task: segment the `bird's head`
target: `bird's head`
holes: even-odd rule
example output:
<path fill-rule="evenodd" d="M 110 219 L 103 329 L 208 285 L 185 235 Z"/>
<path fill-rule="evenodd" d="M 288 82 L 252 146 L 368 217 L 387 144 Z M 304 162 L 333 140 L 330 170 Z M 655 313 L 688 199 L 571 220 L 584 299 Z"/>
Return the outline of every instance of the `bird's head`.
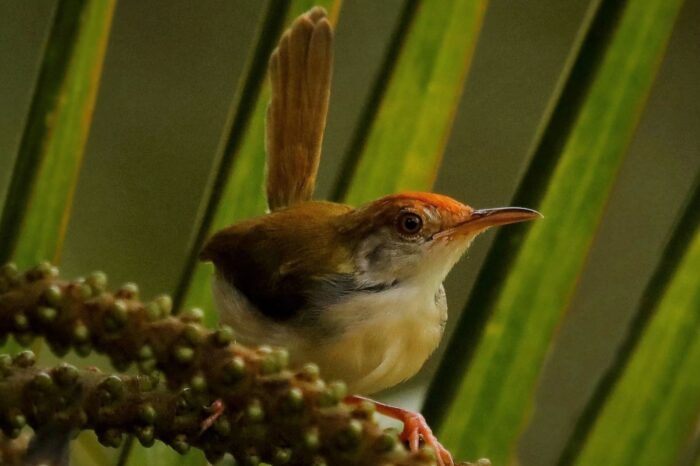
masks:
<path fill-rule="evenodd" d="M 374 283 L 408 282 L 416 279 L 422 283 L 438 286 L 463 254 L 477 235 L 494 226 L 526 221 L 541 217 L 539 213 L 528 208 L 510 207 L 483 209 L 474 209 L 447 196 L 430 193 L 403 193 L 384 197 L 346 214 L 341 232 L 357 244 L 353 252 L 356 269 L 363 281 Z"/>

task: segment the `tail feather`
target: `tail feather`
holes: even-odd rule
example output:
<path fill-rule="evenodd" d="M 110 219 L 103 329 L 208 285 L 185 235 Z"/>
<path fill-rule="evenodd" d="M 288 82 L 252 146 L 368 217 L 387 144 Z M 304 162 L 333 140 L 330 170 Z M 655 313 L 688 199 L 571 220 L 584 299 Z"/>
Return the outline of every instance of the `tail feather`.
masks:
<path fill-rule="evenodd" d="M 267 113 L 266 130 L 267 160 L 267 195 L 270 211 L 311 199 L 314 190 L 329 102 L 332 61 L 332 30 L 323 8 L 315 7 L 295 20 L 293 24 L 283 35 L 277 48 L 271 56 L 269 67 L 271 86 L 271 98 Z"/>

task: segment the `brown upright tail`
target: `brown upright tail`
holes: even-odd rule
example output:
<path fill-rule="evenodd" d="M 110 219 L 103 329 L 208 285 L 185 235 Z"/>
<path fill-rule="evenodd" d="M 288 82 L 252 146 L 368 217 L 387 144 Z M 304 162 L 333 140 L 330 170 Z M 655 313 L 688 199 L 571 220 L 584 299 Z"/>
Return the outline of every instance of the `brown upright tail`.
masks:
<path fill-rule="evenodd" d="M 329 101 L 332 63 L 332 30 L 325 11 L 319 7 L 314 7 L 294 21 L 293 25 L 284 33 L 270 59 L 269 70 L 271 85 L 271 100 L 268 106 L 266 124 L 267 176 L 267 197 L 270 211 L 311 199 L 314 190 Z"/>

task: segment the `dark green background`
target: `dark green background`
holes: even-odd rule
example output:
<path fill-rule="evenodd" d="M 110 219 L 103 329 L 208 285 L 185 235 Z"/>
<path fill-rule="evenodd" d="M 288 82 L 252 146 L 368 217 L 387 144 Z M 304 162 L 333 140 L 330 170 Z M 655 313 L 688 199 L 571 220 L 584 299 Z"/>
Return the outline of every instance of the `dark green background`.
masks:
<path fill-rule="evenodd" d="M 145 296 L 172 290 L 180 270 L 193 221 L 230 104 L 262 10 L 262 2 L 247 0 L 152 1 L 122 0 L 117 5 L 96 111 L 63 258 L 63 270 L 68 277 L 103 268 L 115 282 L 138 281 Z M 535 414 L 520 446 L 522 465 L 551 465 L 592 385 L 613 350 L 655 264 L 682 201 L 700 167 L 700 0 L 686 0 L 658 77 L 614 191 L 566 320 L 562 323 L 541 384 Z M 482 208 L 507 204 L 526 161 L 527 152 L 589 1 L 577 0 L 495 0 L 491 2 L 435 190 Z M 403 1 L 345 0 L 336 33 L 336 60 L 330 114 L 319 181 L 318 197 L 328 194 Z M 0 203 L 4 198 L 54 2 L 49 0 L 1 0 L 0 13 Z M 462 306 L 490 241 L 491 233 L 478 240 L 447 281 L 452 322 Z M 431 362 L 421 375 L 383 397 L 406 406 L 418 406 L 435 363 Z"/>

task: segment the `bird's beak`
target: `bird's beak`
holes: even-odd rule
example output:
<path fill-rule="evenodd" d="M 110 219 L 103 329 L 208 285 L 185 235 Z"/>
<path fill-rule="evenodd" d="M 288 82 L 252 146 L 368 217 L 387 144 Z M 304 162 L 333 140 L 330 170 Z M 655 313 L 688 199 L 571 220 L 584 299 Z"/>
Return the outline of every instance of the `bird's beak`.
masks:
<path fill-rule="evenodd" d="M 539 218 L 543 218 L 542 214 L 534 210 L 520 207 L 504 207 L 500 208 L 495 208 L 475 210 L 472 212 L 468 219 L 461 222 L 434 235 L 432 239 L 448 236 L 462 236 L 477 233 L 491 227 L 533 220 Z"/>

